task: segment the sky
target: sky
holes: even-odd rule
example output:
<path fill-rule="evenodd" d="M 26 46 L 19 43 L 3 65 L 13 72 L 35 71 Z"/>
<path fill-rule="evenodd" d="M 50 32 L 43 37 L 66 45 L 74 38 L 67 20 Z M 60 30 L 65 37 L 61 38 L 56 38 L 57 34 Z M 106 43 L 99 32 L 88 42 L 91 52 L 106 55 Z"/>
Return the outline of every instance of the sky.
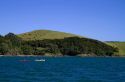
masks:
<path fill-rule="evenodd" d="M 39 30 L 43 29 L 59 31 L 76 34 L 79 35 L 99 40 L 104 41 L 125 41 L 125 0 L 0 0 L 0 34 L 3 35 L 7 34 L 8 32 L 12 32 L 16 34 L 18 34 L 28 32 L 35 30 Z"/>

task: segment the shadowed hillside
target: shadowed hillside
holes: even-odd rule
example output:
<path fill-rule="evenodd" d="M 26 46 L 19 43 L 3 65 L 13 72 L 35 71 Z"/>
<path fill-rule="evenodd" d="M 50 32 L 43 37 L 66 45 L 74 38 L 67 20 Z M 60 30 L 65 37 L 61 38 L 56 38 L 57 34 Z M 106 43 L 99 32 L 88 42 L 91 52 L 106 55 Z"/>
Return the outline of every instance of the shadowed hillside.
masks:
<path fill-rule="evenodd" d="M 37 30 L 35 31 L 29 32 L 18 35 L 20 37 L 24 40 L 37 40 L 50 39 L 65 39 L 63 38 L 78 36 L 73 34 L 61 32 L 56 31 L 44 30 Z"/>

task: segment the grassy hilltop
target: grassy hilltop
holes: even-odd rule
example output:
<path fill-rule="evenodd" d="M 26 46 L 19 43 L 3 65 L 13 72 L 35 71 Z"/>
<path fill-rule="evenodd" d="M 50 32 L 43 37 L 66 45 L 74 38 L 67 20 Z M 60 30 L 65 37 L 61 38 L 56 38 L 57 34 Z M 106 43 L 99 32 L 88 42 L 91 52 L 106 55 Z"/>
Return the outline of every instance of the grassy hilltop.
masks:
<path fill-rule="evenodd" d="M 121 56 L 125 56 L 125 42 L 105 42 L 108 44 L 112 46 L 114 46 L 118 48 L 119 49 L 119 53 Z"/>
<path fill-rule="evenodd" d="M 24 40 L 38 40 L 51 39 L 65 39 L 63 38 L 78 36 L 73 34 L 61 32 L 48 30 L 36 30 L 34 31 L 21 34 L 17 35 L 20 37 Z"/>

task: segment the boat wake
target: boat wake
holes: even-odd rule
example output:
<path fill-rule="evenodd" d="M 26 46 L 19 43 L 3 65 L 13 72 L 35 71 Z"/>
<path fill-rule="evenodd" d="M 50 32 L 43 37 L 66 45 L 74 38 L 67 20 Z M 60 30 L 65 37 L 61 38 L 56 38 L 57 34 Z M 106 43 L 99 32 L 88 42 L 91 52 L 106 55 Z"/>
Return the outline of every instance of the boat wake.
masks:
<path fill-rule="evenodd" d="M 45 62 L 45 59 L 37 59 L 34 61 L 39 62 Z"/>

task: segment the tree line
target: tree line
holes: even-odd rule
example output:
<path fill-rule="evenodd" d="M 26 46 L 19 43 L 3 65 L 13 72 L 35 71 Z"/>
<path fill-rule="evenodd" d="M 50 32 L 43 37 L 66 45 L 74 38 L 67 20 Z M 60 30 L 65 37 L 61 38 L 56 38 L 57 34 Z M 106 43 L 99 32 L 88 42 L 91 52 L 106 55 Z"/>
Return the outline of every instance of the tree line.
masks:
<path fill-rule="evenodd" d="M 48 55 L 56 56 L 60 55 L 59 56 L 69 55 L 72 56 L 81 55 L 85 56 L 83 55 L 100 56 L 114 56 L 114 54 L 118 52 L 118 48 L 110 46 L 100 41 L 92 39 L 87 38 L 73 37 L 66 38 L 62 39 L 55 39 L 51 40 L 49 39 L 41 40 L 25 41 L 21 39 L 21 38 L 16 35 L 12 33 L 8 33 L 8 34 L 4 36 L 0 35 L 0 55 L 45 55 L 49 54 Z"/>

